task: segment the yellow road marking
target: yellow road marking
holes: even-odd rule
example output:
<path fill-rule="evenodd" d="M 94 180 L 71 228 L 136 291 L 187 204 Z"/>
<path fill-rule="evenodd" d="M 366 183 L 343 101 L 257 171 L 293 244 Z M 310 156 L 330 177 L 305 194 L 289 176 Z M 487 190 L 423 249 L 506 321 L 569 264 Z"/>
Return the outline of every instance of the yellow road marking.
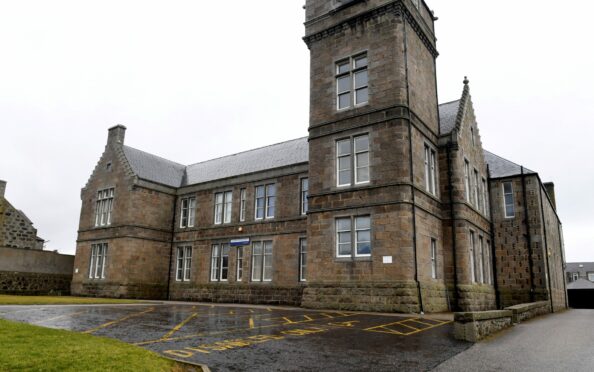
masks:
<path fill-rule="evenodd" d="M 248 309 L 250 313 L 254 313 L 255 312 L 251 309 Z"/>
<path fill-rule="evenodd" d="M 93 333 L 99 330 L 113 325 L 132 318 L 151 312 L 156 308 L 152 307 L 144 311 L 132 314 L 129 315 L 119 319 L 105 323 L 94 328 L 83 332 L 82 333 L 88 334 Z"/>
<path fill-rule="evenodd" d="M 295 323 L 295 322 L 286 317 L 281 318 L 287 322 L 284 324 L 290 324 Z"/>
<path fill-rule="evenodd" d="M 230 310 L 229 313 L 230 315 L 234 315 L 235 314 L 233 310 Z"/>
<path fill-rule="evenodd" d="M 435 328 L 443 325 L 451 323 L 453 321 L 442 321 L 434 320 L 441 323 L 433 325 L 429 325 L 428 323 L 418 322 L 419 317 L 415 319 L 408 319 L 401 321 L 368 328 L 363 330 L 366 331 L 376 332 L 400 335 L 404 336 L 408 336 L 412 335 Z M 388 328 L 388 327 L 397 325 L 404 327 L 414 330 L 406 333 L 401 332 Z M 416 328 L 403 323 L 411 322 L 412 321 L 429 326 L 425 328 Z"/>
<path fill-rule="evenodd" d="M 310 320 L 314 320 L 312 318 L 307 315 L 304 315 L 304 316 L 306 319 L 312 321 Z"/>
<path fill-rule="evenodd" d="M 254 321 L 252 317 L 250 317 L 249 320 L 249 328 L 252 329 L 254 328 Z"/>
<path fill-rule="evenodd" d="M 395 325 L 397 324 L 397 325 L 405 327 L 411 329 L 415 331 L 419 330 L 420 328 L 415 327 L 407 325 L 408 324 L 404 324 L 404 322 L 399 322 L 399 323 L 393 324 L 391 325 Z M 383 328 L 387 328 L 385 325 Z"/>
<path fill-rule="evenodd" d="M 428 326 L 432 326 L 436 324 L 431 324 L 423 322 L 419 320 L 413 319 L 415 320 L 410 320 L 410 321 L 421 324 Z"/>
<path fill-rule="evenodd" d="M 197 316 L 198 314 L 197 312 L 192 314 L 183 321 L 174 327 L 172 330 L 162 337 L 162 339 L 167 339 L 177 332 L 191 320 Z"/>
<path fill-rule="evenodd" d="M 74 312 L 76 313 L 66 314 L 62 315 L 51 318 L 41 320 L 33 322 L 33 324 L 38 324 L 52 321 L 57 320 L 63 318 L 69 317 L 73 317 L 87 312 L 87 310 L 83 310 L 85 311 Z"/>
<path fill-rule="evenodd" d="M 267 311 L 272 312 L 272 309 L 270 308 L 266 308 Z"/>

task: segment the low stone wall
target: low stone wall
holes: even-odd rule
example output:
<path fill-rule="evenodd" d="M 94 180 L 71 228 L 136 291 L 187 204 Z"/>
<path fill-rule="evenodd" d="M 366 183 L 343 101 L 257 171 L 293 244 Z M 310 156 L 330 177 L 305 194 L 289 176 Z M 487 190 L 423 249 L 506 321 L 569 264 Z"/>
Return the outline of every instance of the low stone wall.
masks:
<path fill-rule="evenodd" d="M 550 307 L 550 303 L 546 301 L 524 304 L 517 305 L 505 308 L 505 310 L 512 311 L 512 320 L 515 325 L 529 319 L 542 315 L 547 314 L 551 312 Z"/>
<path fill-rule="evenodd" d="M 222 303 L 244 303 L 255 304 L 278 305 L 300 306 L 303 292 L 303 287 L 285 287 L 266 285 L 214 284 L 196 285 L 175 283 L 172 287 L 170 296 L 171 300 L 209 302 Z"/>
<path fill-rule="evenodd" d="M 462 310 L 467 312 L 476 311 L 483 311 L 495 308 L 496 306 L 496 296 L 494 287 L 482 284 L 476 284 L 472 285 L 458 285 L 458 307 Z"/>
<path fill-rule="evenodd" d="M 80 283 L 72 283 L 71 290 L 72 295 L 87 297 L 123 298 L 130 299 L 163 300 L 167 299 L 167 284 L 152 283 L 132 284 L 134 283 L 123 284 L 99 280 L 94 282 Z"/>
<path fill-rule="evenodd" d="M 455 315 L 454 334 L 456 339 L 472 342 L 476 342 L 490 335 L 512 326 L 512 311 L 508 310 L 495 310 L 492 311 L 456 313 Z"/>
<path fill-rule="evenodd" d="M 0 293 L 5 294 L 32 295 L 70 295 L 70 284 L 72 279 L 72 275 L 41 273 L 11 272 L 12 271 L 0 271 Z"/>

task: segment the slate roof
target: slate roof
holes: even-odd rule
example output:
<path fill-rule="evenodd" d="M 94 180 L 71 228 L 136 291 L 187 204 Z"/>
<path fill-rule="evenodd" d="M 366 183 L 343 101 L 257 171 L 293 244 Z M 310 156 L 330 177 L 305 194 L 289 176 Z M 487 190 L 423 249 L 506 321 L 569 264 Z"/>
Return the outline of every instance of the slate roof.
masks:
<path fill-rule="evenodd" d="M 257 172 L 309 162 L 308 141 L 306 137 L 293 140 L 235 154 L 186 166 L 128 146 L 123 146 L 124 153 L 133 171 L 139 178 L 153 182 L 176 188 L 196 184 Z"/>
<path fill-rule="evenodd" d="M 454 101 L 442 104 L 439 105 L 440 125 L 440 131 L 441 135 L 450 133 L 455 127 L 460 104 L 461 100 Z"/>
<path fill-rule="evenodd" d="M 182 185 L 186 167 L 185 166 L 143 151 L 127 146 L 123 146 L 124 153 L 133 171 L 139 178 L 176 188 Z"/>
<path fill-rule="evenodd" d="M 579 278 L 579 279 L 568 284 L 567 287 L 568 290 L 579 289 L 594 289 L 594 283 L 582 278 Z"/>
<path fill-rule="evenodd" d="M 513 176 L 521 174 L 521 166 L 515 163 L 490 152 L 484 149 L 484 157 L 485 161 L 489 166 L 490 174 L 492 178 L 499 178 Z M 525 168 L 524 167 L 524 174 L 533 174 L 537 173 Z"/>
<path fill-rule="evenodd" d="M 594 262 L 578 262 L 574 263 L 567 263 L 566 266 L 566 272 L 579 272 L 583 274 L 585 276 L 587 272 L 594 272 Z M 581 264 L 584 267 L 580 267 Z"/>

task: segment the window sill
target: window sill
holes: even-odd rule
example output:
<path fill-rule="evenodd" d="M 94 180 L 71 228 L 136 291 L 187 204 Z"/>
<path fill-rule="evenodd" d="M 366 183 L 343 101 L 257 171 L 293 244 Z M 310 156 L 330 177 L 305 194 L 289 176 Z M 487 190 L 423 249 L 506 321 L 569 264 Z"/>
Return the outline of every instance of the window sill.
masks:
<path fill-rule="evenodd" d="M 373 260 L 371 256 L 365 256 L 361 257 L 335 257 L 334 261 L 337 262 L 344 262 L 342 263 L 351 262 L 372 262 Z"/>

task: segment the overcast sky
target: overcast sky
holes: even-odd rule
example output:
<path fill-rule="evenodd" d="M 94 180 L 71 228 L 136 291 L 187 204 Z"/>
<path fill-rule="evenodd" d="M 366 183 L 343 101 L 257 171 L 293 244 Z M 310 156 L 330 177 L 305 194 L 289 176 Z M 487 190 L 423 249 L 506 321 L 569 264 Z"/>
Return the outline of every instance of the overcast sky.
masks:
<path fill-rule="evenodd" d="M 128 127 L 126 144 L 186 164 L 307 135 L 309 54 L 303 40 L 304 0 L 142 1 L 63 1 L 0 0 L 0 179 L 8 180 L 7 199 L 30 217 L 51 250 L 74 254 L 80 207 L 80 193 L 105 146 L 108 128 L 120 122 Z M 460 98 L 463 76 L 468 75 L 484 147 L 540 173 L 542 180 L 556 182 L 558 210 L 563 222 L 568 261 L 594 261 L 594 200 L 591 189 L 594 184 L 594 92 L 593 3 L 589 1 L 515 0 L 486 1 L 466 0 L 430 1 L 429 5 L 436 11 L 438 46 L 438 80 L 440 103 Z"/>

